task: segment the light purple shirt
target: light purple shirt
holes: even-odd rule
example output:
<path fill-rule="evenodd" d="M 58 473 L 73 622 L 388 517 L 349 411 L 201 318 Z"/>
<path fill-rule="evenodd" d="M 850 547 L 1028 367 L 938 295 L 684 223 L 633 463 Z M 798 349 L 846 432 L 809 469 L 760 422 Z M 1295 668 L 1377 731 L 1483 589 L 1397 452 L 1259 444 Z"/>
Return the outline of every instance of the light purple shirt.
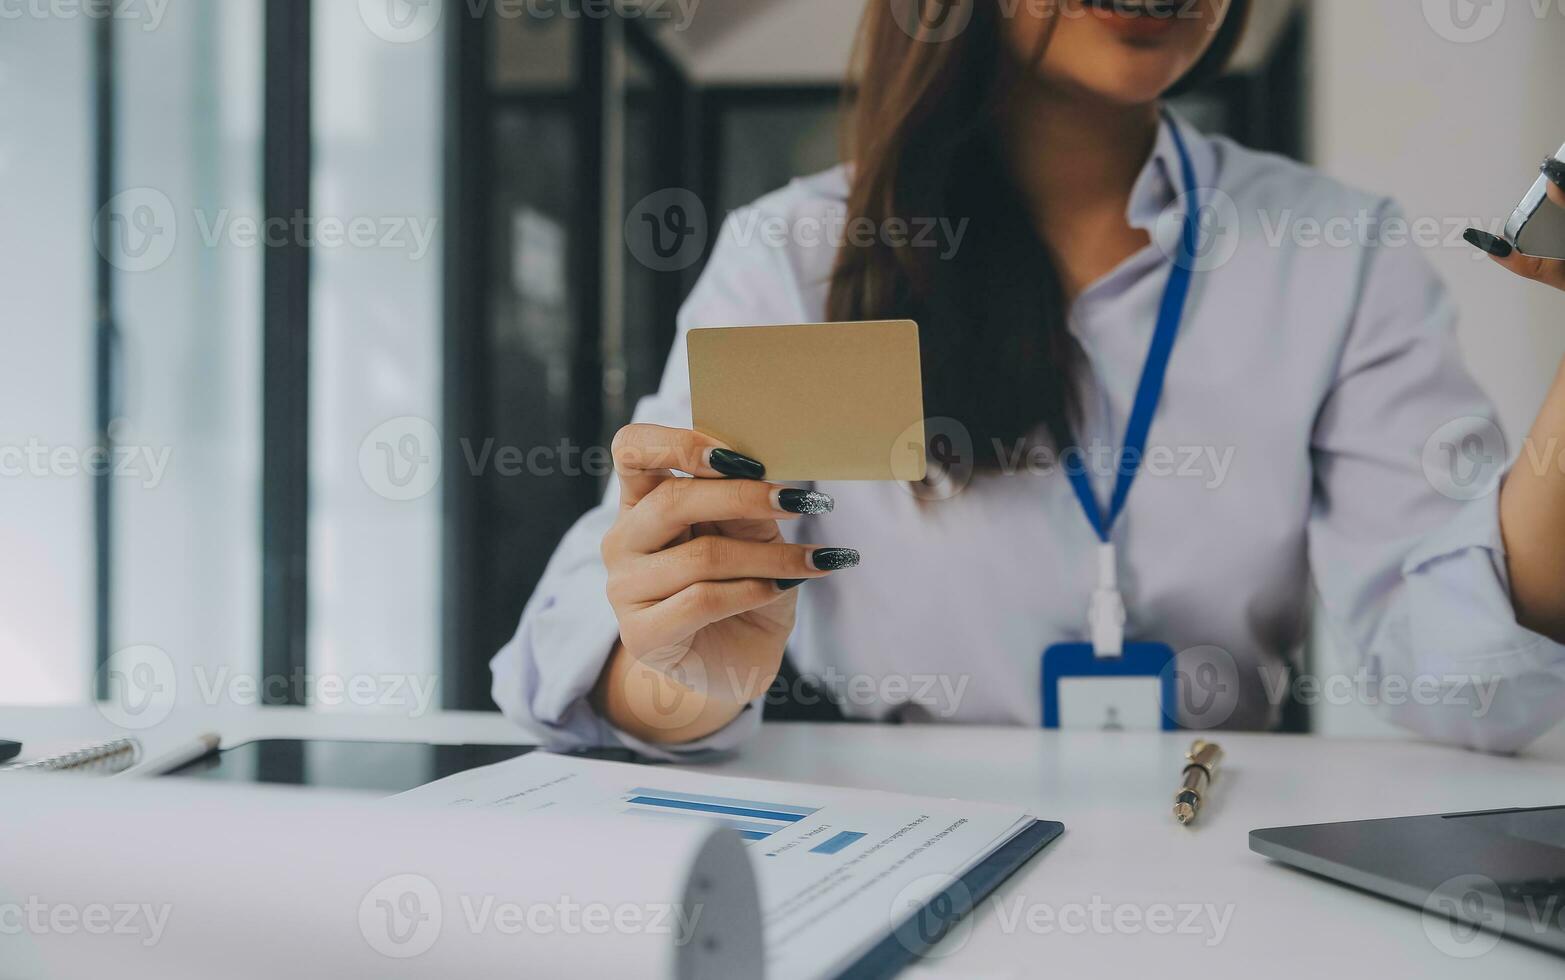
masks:
<path fill-rule="evenodd" d="M 1272 727 L 1310 624 L 1315 589 L 1345 662 L 1314 665 L 1311 679 L 1373 702 L 1393 721 L 1434 738 L 1492 751 L 1515 751 L 1565 716 L 1565 649 L 1517 625 L 1508 592 L 1495 486 L 1506 461 L 1493 457 L 1494 411 L 1461 364 L 1449 296 L 1417 248 L 1390 235 L 1324 241 L 1276 231 L 1283 224 L 1353 218 L 1358 228 L 1392 229 L 1399 214 L 1388 200 L 1349 189 L 1298 164 L 1199 134 L 1181 121 L 1209 217 L 1203 255 L 1141 472 L 1114 532 L 1131 638 L 1161 641 L 1178 650 L 1180 675 L 1196 685 L 1180 712 L 1191 726 Z M 899 483 L 822 483 L 836 511 L 783 525 L 790 540 L 861 550 L 863 566 L 803 585 L 789 656 L 801 672 L 821 678 L 850 717 L 1039 726 L 1040 652 L 1053 643 L 1083 640 L 1099 545 L 1055 459 L 1037 456 L 1007 474 L 952 479 L 925 501 Z M 626 745 L 666 757 L 737 746 L 761 724 L 755 705 L 717 735 L 675 750 L 653 749 L 611 727 L 585 701 L 618 635 L 598 546 L 616 514 L 617 486 L 609 486 L 605 503 L 584 516 L 561 542 L 511 641 L 493 658 L 493 695 L 507 715 L 555 747 Z M 685 333 L 696 327 L 821 322 L 835 252 L 848 183 L 841 168 L 795 181 L 729 217 L 703 276 L 685 305 L 661 390 L 638 405 L 636 421 L 691 426 Z M 1155 241 L 1077 298 L 1068 322 L 1085 355 L 1083 443 L 1103 500 L 1167 280 L 1167 251 L 1184 213 L 1177 154 L 1167 122 L 1132 194 L 1128 219 Z"/>

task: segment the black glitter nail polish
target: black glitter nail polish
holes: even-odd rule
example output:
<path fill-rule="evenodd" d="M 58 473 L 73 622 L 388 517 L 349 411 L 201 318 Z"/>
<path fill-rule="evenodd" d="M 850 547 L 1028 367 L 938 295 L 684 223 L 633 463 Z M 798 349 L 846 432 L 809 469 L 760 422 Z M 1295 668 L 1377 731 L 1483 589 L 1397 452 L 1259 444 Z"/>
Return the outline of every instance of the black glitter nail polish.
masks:
<path fill-rule="evenodd" d="M 785 488 L 778 492 L 778 502 L 780 509 L 786 512 L 802 515 L 817 515 L 829 513 L 834 509 L 834 500 L 828 495 L 819 491 Z"/>
<path fill-rule="evenodd" d="M 861 558 L 860 553 L 855 550 L 843 548 L 818 548 L 811 554 L 811 562 L 814 567 L 823 571 L 834 571 L 852 568 L 860 564 Z"/>
<path fill-rule="evenodd" d="M 1471 227 L 1463 236 L 1466 241 L 1483 251 L 1497 258 L 1506 258 L 1512 254 L 1513 248 L 1509 243 L 1487 232 Z"/>
<path fill-rule="evenodd" d="M 804 579 L 793 579 L 789 580 L 777 580 L 776 584 L 780 591 L 788 591 L 797 587 L 807 580 Z"/>
<path fill-rule="evenodd" d="M 1545 159 L 1540 169 L 1543 174 L 1555 184 L 1565 190 L 1565 162 L 1552 156 Z"/>
<path fill-rule="evenodd" d="M 765 468 L 763 464 L 751 458 L 727 449 L 714 448 L 710 452 L 708 461 L 711 468 L 727 477 L 743 479 L 758 480 L 765 477 Z"/>

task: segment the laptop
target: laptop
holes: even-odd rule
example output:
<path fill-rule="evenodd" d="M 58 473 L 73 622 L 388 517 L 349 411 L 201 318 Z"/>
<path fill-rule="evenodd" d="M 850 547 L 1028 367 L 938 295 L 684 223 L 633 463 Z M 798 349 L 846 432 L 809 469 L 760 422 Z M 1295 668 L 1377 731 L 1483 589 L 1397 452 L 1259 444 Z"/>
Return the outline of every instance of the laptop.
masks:
<path fill-rule="evenodd" d="M 1250 849 L 1262 855 L 1313 874 L 1423 909 L 1430 941 L 1472 953 L 1473 944 L 1494 944 L 1501 935 L 1565 954 L 1565 805 L 1334 823 L 1254 830 L 1250 835 Z"/>

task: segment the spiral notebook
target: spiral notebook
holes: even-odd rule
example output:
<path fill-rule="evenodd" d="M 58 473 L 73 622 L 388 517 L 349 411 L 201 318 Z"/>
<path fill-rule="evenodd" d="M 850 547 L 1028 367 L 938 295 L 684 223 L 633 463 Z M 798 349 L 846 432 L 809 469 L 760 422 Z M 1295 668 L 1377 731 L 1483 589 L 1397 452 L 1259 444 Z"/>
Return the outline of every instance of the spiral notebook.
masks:
<path fill-rule="evenodd" d="M 94 743 L 69 751 L 0 767 L 0 772 L 72 772 L 111 775 L 124 771 L 137 763 L 141 757 L 142 748 L 138 739 L 126 736 Z"/>

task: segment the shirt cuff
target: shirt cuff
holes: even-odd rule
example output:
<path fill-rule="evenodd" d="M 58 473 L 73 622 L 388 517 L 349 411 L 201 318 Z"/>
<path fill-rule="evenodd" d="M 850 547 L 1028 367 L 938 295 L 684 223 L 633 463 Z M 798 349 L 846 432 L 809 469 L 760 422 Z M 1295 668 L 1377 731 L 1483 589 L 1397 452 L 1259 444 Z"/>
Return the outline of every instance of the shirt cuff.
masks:
<path fill-rule="evenodd" d="M 1452 521 L 1429 535 L 1409 552 L 1401 570 L 1414 595 L 1412 650 L 1418 651 L 1422 666 L 1446 672 L 1476 672 L 1506 676 L 1565 666 L 1565 647 L 1516 623 L 1499 515 L 1499 495 L 1497 491 L 1465 504 Z"/>
<path fill-rule="evenodd" d="M 588 699 L 618 639 L 618 624 L 600 589 L 573 586 L 574 603 L 551 595 L 536 595 L 522 618 L 517 634 L 491 661 L 493 680 L 492 695 L 506 716 L 535 736 L 544 747 L 557 751 L 603 748 L 626 748 L 648 758 L 663 761 L 700 761 L 727 753 L 758 732 L 761 719 L 760 700 L 747 706 L 733 722 L 711 735 L 692 742 L 673 745 L 647 742 L 618 729 L 595 710 Z"/>

